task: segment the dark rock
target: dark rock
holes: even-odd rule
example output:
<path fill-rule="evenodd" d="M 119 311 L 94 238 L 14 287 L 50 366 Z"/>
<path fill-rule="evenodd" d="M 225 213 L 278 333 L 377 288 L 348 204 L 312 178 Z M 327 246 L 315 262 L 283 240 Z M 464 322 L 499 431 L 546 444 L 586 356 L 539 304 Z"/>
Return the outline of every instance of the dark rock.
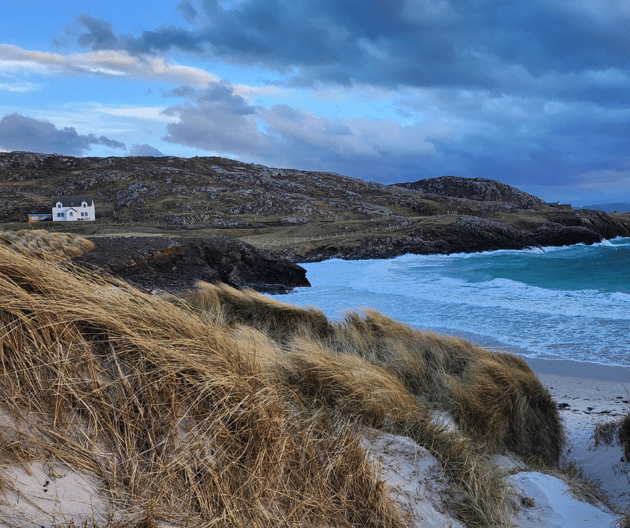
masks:
<path fill-rule="evenodd" d="M 467 253 L 506 249 L 521 249 L 536 247 L 572 245 L 577 243 L 592 244 L 601 241 L 605 238 L 630 237 L 630 230 L 608 214 L 598 211 L 588 212 L 594 214 L 583 217 L 576 215 L 571 211 L 571 215 L 559 215 L 556 219 L 564 223 L 550 222 L 529 232 L 520 231 L 511 226 L 477 217 L 463 216 L 456 222 L 449 225 L 421 228 L 412 232 L 405 238 L 377 237 L 364 239 L 357 246 L 347 247 L 325 246 L 311 251 L 303 258 L 287 252 L 288 257 L 297 262 L 309 262 L 325 260 L 329 258 L 354 259 L 389 258 L 408 253 L 417 254 L 440 254 Z"/>
<path fill-rule="evenodd" d="M 162 290 L 174 293 L 192 289 L 199 280 L 214 283 L 221 282 L 240 289 L 248 288 L 267 293 L 286 293 L 296 287 L 310 286 L 303 268 L 267 251 L 260 250 L 239 240 L 228 238 L 216 238 L 196 239 L 169 237 L 130 237 L 104 237 L 95 240 L 96 248 L 75 259 L 76 264 L 99 269 L 117 276 L 134 285 L 149 290 Z"/>
<path fill-rule="evenodd" d="M 583 243 L 588 245 L 599 242 L 604 239 L 601 235 L 591 229 L 580 226 L 567 226 L 554 223 L 550 223 L 533 230 L 529 234 L 538 246 L 563 246 Z"/>
<path fill-rule="evenodd" d="M 474 217 L 462 217 L 455 223 L 445 226 L 418 229 L 405 238 L 379 237 L 363 240 L 360 245 L 349 248 L 336 248 L 334 252 L 331 247 L 317 249 L 308 253 L 302 261 L 317 261 L 329 258 L 356 259 L 381 258 L 389 258 L 408 253 L 417 254 L 447 254 L 464 252 L 468 253 L 502 249 L 523 249 L 536 244 L 531 238 L 514 228 L 501 223 Z"/>

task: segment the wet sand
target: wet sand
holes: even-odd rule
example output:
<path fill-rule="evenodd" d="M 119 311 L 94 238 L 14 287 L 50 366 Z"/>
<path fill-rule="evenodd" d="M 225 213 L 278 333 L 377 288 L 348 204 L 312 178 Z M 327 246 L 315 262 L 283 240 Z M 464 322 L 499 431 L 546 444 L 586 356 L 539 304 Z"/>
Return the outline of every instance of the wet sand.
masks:
<path fill-rule="evenodd" d="M 564 413 L 581 413 L 587 415 L 600 415 L 603 419 L 607 416 L 616 417 L 630 413 L 630 369 L 623 367 L 617 367 L 574 361 L 530 359 L 524 358 L 540 380 L 547 388 L 559 405 L 560 410 Z"/>

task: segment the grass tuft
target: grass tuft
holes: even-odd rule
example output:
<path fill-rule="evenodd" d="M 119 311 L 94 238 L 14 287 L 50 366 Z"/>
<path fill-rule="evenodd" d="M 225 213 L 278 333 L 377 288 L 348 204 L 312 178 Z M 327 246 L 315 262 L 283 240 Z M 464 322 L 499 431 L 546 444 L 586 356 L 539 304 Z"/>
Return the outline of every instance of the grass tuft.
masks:
<path fill-rule="evenodd" d="M 611 445 L 616 438 L 618 443 L 623 449 L 625 460 L 630 462 L 630 413 L 620 420 L 605 422 L 597 425 L 593 434 L 593 437 L 596 443 L 602 442 L 607 445 Z"/>

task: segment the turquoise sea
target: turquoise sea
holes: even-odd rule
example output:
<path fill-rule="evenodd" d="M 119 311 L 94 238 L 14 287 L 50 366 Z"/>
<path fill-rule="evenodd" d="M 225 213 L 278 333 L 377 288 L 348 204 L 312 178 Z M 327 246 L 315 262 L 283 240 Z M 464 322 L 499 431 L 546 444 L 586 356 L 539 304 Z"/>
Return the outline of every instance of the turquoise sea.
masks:
<path fill-rule="evenodd" d="M 609 365 L 630 365 L 630 238 L 621 238 L 589 246 L 581 245 L 516 251 L 506 250 L 469 254 L 437 255 L 408 255 L 386 260 L 343 261 L 338 259 L 304 265 L 312 288 L 299 288 L 289 295 L 277 296 L 279 300 L 299 305 L 317 306 L 333 319 L 342 317 L 344 311 L 370 307 L 415 327 L 463 336 L 486 346 L 515 351 L 523 355 L 536 358 L 586 361 Z"/>

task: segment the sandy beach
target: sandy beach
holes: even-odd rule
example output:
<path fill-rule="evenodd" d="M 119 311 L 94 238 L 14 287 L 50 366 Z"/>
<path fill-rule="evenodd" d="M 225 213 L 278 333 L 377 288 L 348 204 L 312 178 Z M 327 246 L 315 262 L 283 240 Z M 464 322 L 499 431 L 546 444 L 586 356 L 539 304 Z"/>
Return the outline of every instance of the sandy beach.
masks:
<path fill-rule="evenodd" d="M 529 365 L 557 402 L 567 435 L 567 445 L 564 455 L 565 462 L 574 461 L 588 479 L 597 482 L 617 508 L 624 509 L 630 504 L 630 479 L 628 473 L 628 464 L 624 457 L 622 449 L 615 440 L 609 445 L 596 441 L 592 436 L 597 425 L 613 421 L 618 421 L 630 412 L 630 369 L 623 367 L 615 367 L 583 362 L 527 359 Z"/>
<path fill-rule="evenodd" d="M 527 362 L 539 379 L 550 392 L 558 404 L 564 419 L 581 417 L 584 421 L 592 422 L 625 416 L 630 410 L 630 369 L 625 367 L 609 366 L 591 363 L 571 361 L 529 359 L 525 358 Z"/>

